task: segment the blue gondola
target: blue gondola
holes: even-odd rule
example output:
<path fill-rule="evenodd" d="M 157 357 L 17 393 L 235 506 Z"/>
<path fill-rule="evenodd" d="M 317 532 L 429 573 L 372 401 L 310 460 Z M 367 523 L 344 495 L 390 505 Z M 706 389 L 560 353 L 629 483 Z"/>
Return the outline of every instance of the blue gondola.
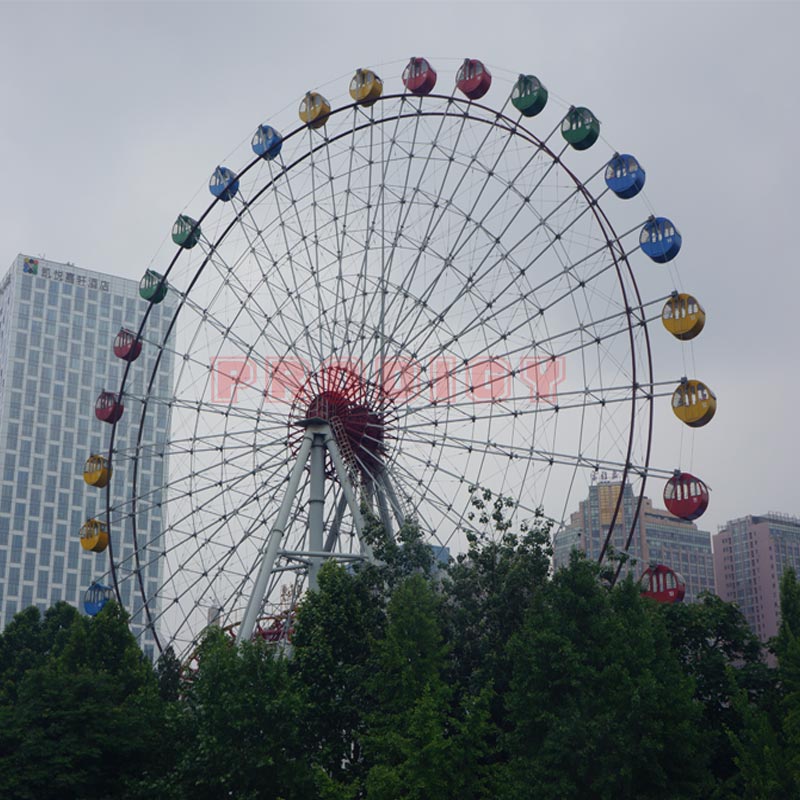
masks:
<path fill-rule="evenodd" d="M 226 167 L 218 166 L 214 171 L 209 182 L 209 189 L 214 196 L 226 202 L 231 200 L 237 194 L 239 187 L 239 181 L 234 172 Z"/>
<path fill-rule="evenodd" d="M 643 252 L 653 260 L 659 263 L 665 263 L 675 258 L 680 250 L 682 242 L 682 237 L 672 222 L 664 217 L 651 217 L 641 229 L 639 240 Z"/>
<path fill-rule="evenodd" d="M 262 124 L 257 129 L 251 141 L 251 146 L 255 154 L 266 160 L 272 160 L 278 156 L 281 151 L 283 140 L 282 136 L 271 126 Z"/>
<path fill-rule="evenodd" d="M 84 594 L 83 605 L 85 613 L 90 616 L 95 616 L 99 613 L 109 600 L 113 599 L 113 589 L 97 582 L 93 582 Z"/>
<path fill-rule="evenodd" d="M 620 198 L 627 199 L 634 197 L 640 192 L 645 183 L 646 173 L 635 157 L 629 154 L 616 154 L 608 163 L 605 173 L 605 182 L 609 189 Z"/>

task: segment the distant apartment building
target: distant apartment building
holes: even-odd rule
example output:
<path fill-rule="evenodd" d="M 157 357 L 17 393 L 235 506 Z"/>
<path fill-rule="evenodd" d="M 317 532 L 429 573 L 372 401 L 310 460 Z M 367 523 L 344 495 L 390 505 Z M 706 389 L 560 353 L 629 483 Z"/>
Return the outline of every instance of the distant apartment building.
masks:
<path fill-rule="evenodd" d="M 780 581 L 785 569 L 792 566 L 800 575 L 800 518 L 774 513 L 745 517 L 727 522 L 713 538 L 714 561 L 716 580 L 716 593 L 724 600 L 737 603 L 752 629 L 763 642 L 777 634 L 780 621 Z"/>
<path fill-rule="evenodd" d="M 714 563 L 712 555 L 710 533 L 698 529 L 694 523 L 674 517 L 666 510 L 654 508 L 649 498 L 644 498 L 631 543 L 627 551 L 633 566 L 625 569 L 638 577 L 650 563 L 664 564 L 680 573 L 686 581 L 686 602 L 692 602 L 702 591 L 714 591 Z M 579 503 L 579 509 L 571 515 L 570 522 L 555 534 L 553 542 L 555 568 L 567 564 L 570 551 L 577 549 L 593 559 L 598 558 L 621 494 L 611 545 L 618 554 L 625 550 L 626 539 L 636 512 L 637 499 L 629 483 L 623 484 L 613 476 L 602 478 L 590 486 L 587 498 Z"/>
<path fill-rule="evenodd" d="M 94 403 L 101 390 L 117 390 L 125 363 L 115 357 L 111 346 L 120 327 L 136 328 L 146 305 L 132 280 L 20 254 L 0 282 L 0 537 L 0 628 L 18 611 L 33 604 L 43 609 L 62 599 L 82 609 L 82 598 L 89 585 L 109 571 L 108 553 L 84 552 L 78 534 L 86 518 L 104 516 L 106 491 L 85 485 L 82 475 L 84 462 L 91 453 L 106 455 L 110 427 L 95 418 Z M 145 351 L 131 367 L 129 390 L 141 396 L 153 357 Z M 114 464 L 112 504 L 124 498 L 134 462 L 121 460 Z M 142 440 L 153 443 L 167 439 L 169 411 L 160 409 Z M 149 322 L 161 335 L 169 324 L 171 311 L 167 303 L 154 307 Z M 148 519 L 142 521 L 150 539 L 157 539 L 161 529 L 161 503 L 156 501 Z M 123 559 L 133 550 L 129 526 L 117 526 L 115 546 Z M 119 424 L 116 447 L 120 450 L 134 446 L 135 426 Z M 165 350 L 159 389 L 168 394 L 171 381 L 171 354 Z M 143 479 L 158 495 L 165 476 L 147 473 Z M 149 585 L 159 581 L 159 560 L 154 561 L 143 578 Z M 134 627 L 139 623 L 135 600 L 128 589 L 122 601 L 133 614 Z M 153 645 L 148 635 L 142 639 L 146 651 Z"/>

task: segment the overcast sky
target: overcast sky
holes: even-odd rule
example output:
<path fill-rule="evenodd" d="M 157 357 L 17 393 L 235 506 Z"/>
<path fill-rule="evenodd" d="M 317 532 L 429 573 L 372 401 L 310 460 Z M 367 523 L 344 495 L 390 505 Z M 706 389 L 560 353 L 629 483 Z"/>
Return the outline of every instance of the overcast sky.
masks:
<path fill-rule="evenodd" d="M 697 375 L 716 391 L 720 404 L 716 419 L 687 445 L 687 463 L 713 487 L 712 505 L 702 523 L 712 530 L 727 519 L 771 510 L 800 515 L 800 495 L 795 486 L 798 421 L 798 214 L 800 102 L 797 91 L 796 40 L 800 11 L 793 3 L 352 3 L 0 3 L 3 48 L 0 52 L 0 139 L 5 189 L 0 197 L 0 266 L 24 252 L 137 279 L 161 248 L 178 211 L 201 212 L 207 201 L 207 176 L 263 121 L 293 112 L 304 90 L 323 86 L 332 97 L 343 93 L 356 66 L 369 66 L 396 80 L 410 54 L 429 56 L 449 83 L 459 58 L 482 58 L 505 83 L 486 98 L 500 105 L 513 73 L 536 73 L 558 98 L 593 109 L 603 124 L 603 137 L 619 150 L 636 153 L 647 168 L 647 201 L 678 224 L 685 241 L 678 265 L 683 286 L 701 299 L 710 317 L 693 349 Z M 681 366 L 658 365 L 659 375 L 681 376 Z"/>

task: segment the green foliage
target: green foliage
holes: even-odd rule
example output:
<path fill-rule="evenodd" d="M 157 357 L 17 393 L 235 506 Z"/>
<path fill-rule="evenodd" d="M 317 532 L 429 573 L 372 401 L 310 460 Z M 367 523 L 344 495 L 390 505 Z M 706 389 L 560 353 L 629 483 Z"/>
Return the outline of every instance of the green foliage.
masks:
<path fill-rule="evenodd" d="M 780 585 L 781 611 L 781 622 L 778 633 L 772 643 L 772 648 L 779 659 L 787 654 L 791 641 L 800 638 L 800 583 L 793 569 L 789 568 L 783 572 Z"/>
<path fill-rule="evenodd" d="M 504 692 L 510 680 L 510 670 L 505 647 L 510 638 L 520 630 L 525 613 L 538 590 L 544 585 L 550 568 L 550 522 L 539 512 L 531 522 L 521 522 L 518 533 L 513 531 L 512 516 L 516 505 L 510 499 L 493 496 L 491 492 L 473 487 L 471 493 L 473 510 L 469 517 L 473 525 L 483 527 L 483 531 L 467 530 L 468 552 L 458 557 L 449 570 L 444 585 L 444 619 L 453 652 L 452 668 L 456 682 L 476 693 L 491 683 L 499 693 Z"/>
<path fill-rule="evenodd" d="M 248 800 L 263 799 L 301 800 L 312 795 L 313 772 L 303 755 L 302 723 L 308 710 L 290 678 L 288 661 L 271 645 L 261 641 L 236 646 L 223 631 L 212 627 L 207 632 L 197 654 L 199 669 L 186 686 L 180 717 L 173 720 L 173 734 L 181 739 L 177 761 L 169 776 L 178 797 L 213 800 L 229 796 Z"/>
<path fill-rule="evenodd" d="M 338 783 L 357 780 L 362 773 L 360 738 L 366 724 L 367 701 L 363 690 L 370 673 L 371 643 L 379 633 L 383 617 L 382 610 L 371 593 L 367 581 L 348 574 L 342 566 L 329 561 L 320 570 L 317 590 L 307 594 L 298 608 L 292 645 L 291 671 L 303 689 L 307 710 L 304 722 L 306 741 L 313 761 L 333 783 L 328 790 Z"/>
<path fill-rule="evenodd" d="M 29 610 L 1 636 L 3 651 L 24 640 L 32 646 L 24 652 L 37 654 L 34 665 L 26 670 L 0 707 L 0 797 L 62 800 L 67 797 L 98 798 L 120 796 L 138 777 L 142 764 L 158 751 L 161 717 L 154 676 L 127 627 L 127 619 L 116 604 L 109 603 L 95 619 L 84 618 L 62 606 L 55 606 L 36 627 L 36 615 Z"/>
<path fill-rule="evenodd" d="M 361 512 L 365 520 L 364 539 L 372 549 L 374 563 L 358 566 L 362 579 L 384 603 L 396 585 L 411 574 L 421 573 L 429 577 L 433 571 L 435 559 L 432 550 L 423 539 L 417 523 L 413 520 L 406 520 L 398 532 L 396 538 L 384 529 L 382 524 L 364 505 Z"/>
<path fill-rule="evenodd" d="M 397 586 L 388 604 L 386 633 L 383 638 L 375 643 L 375 668 L 367 687 L 373 706 L 365 748 L 370 768 L 365 781 L 366 795 L 371 800 L 423 800 L 430 798 L 461 800 L 478 796 L 487 784 L 486 750 L 491 726 L 488 716 L 488 693 L 464 700 L 460 707 L 453 703 L 454 692 L 445 680 L 448 650 L 441 631 L 439 607 L 441 602 L 430 581 L 418 574 L 410 576 Z"/>
<path fill-rule="evenodd" d="M 86 618 L 62 603 L 42 614 L 27 608 L 0 635 L 0 797 L 43 800 L 69 798 L 293 800 L 504 800 L 632 797 L 648 799 L 800 797 L 800 585 L 788 570 L 782 582 L 782 626 L 773 644 L 779 669 L 771 668 L 737 608 L 709 594 L 693 605 L 663 606 L 643 598 L 630 578 L 611 589 L 600 568 L 575 555 L 569 566 L 550 576 L 549 524 L 541 514 L 520 524 L 515 502 L 475 488 L 467 552 L 439 570 L 416 525 L 404 525 L 396 542 L 366 513 L 369 540 L 378 563 L 347 569 L 330 561 L 320 570 L 317 590 L 308 592 L 295 612 L 293 640 L 288 648 L 261 641 L 236 645 L 224 630 L 208 628 L 196 653 L 196 671 L 185 674 L 174 652 L 163 652 L 155 668 L 142 657 L 121 610 L 111 602 L 96 618 Z"/>
<path fill-rule="evenodd" d="M 182 672 L 182 668 L 180 662 L 176 656 L 172 647 L 168 647 L 159 657 L 156 664 L 156 674 L 158 682 L 159 692 L 160 697 L 166 701 L 177 701 L 180 695 Z"/>
<path fill-rule="evenodd" d="M 0 637 L 0 702 L 13 702 L 16 697 L 19 684 L 26 672 L 31 669 L 43 665 L 49 655 L 61 652 L 72 628 L 80 616 L 76 609 L 66 603 L 60 602 L 48 609 L 43 619 L 38 608 L 32 606 L 18 613 L 7 626 Z"/>
<path fill-rule="evenodd" d="M 737 698 L 742 696 L 764 708 L 769 708 L 776 703 L 774 674 L 764 661 L 762 646 L 737 607 L 706 592 L 695 604 L 673 604 L 659 607 L 671 637 L 672 647 L 686 672 L 694 681 L 694 696 L 702 706 L 702 715 L 698 725 L 704 739 L 703 749 L 707 753 L 712 772 L 721 783 L 725 783 L 736 773 L 735 752 L 729 733 L 741 731 L 745 721 Z"/>
<path fill-rule="evenodd" d="M 729 797 L 779 798 L 800 796 L 800 585 L 793 570 L 787 569 L 781 579 L 781 623 L 777 637 L 770 644 L 778 659 L 778 683 L 768 697 L 771 702 L 756 702 L 742 690 L 735 699 L 734 707 L 739 716 L 740 724 L 726 729 L 731 746 L 736 753 L 734 761 L 737 770 L 727 777 L 724 785 Z"/>
<path fill-rule="evenodd" d="M 610 592 L 600 585 L 597 566 L 575 557 L 568 569 L 561 570 L 534 598 L 521 632 L 510 643 L 514 674 L 506 705 L 513 727 L 508 739 L 511 756 L 502 796 L 510 798 L 564 798 L 609 797 L 664 798 L 702 797 L 706 777 L 696 723 L 702 709 L 692 698 L 692 686 L 670 648 L 669 638 L 662 620 L 629 579 Z"/>

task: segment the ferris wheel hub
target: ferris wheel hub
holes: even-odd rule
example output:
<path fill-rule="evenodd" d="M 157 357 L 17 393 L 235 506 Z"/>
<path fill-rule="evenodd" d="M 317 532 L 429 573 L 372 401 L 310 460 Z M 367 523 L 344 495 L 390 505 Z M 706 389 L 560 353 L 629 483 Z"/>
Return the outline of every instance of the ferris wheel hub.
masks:
<path fill-rule="evenodd" d="M 380 385 L 368 380 L 352 369 L 338 365 L 327 365 L 310 375 L 295 395 L 290 414 L 290 423 L 296 431 L 290 441 L 294 449 L 300 444 L 297 428 L 305 428 L 314 424 L 327 423 L 351 468 L 365 482 L 378 477 L 388 454 L 387 439 L 394 440 L 392 422 L 397 416 L 393 401 Z"/>

